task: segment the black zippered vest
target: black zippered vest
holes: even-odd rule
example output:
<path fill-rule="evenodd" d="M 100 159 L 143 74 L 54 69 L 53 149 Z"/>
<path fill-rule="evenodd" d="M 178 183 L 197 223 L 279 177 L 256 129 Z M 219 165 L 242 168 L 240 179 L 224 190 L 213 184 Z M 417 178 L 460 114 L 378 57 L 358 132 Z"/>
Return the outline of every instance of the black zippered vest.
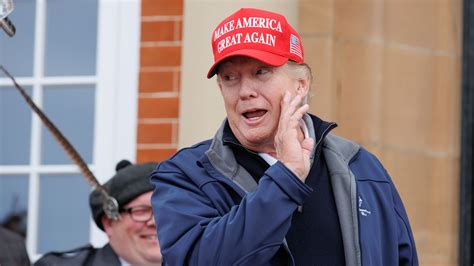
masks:
<path fill-rule="evenodd" d="M 322 152 L 322 141 L 319 141 L 327 135 L 336 125 L 332 123 L 325 122 L 317 117 L 311 115 L 318 145 L 315 150 L 314 161 L 305 183 L 314 190 L 304 204 L 293 213 L 291 226 L 286 236 L 287 243 L 295 261 L 296 265 L 329 265 L 333 266 L 340 265 L 345 265 L 344 252 L 341 230 L 331 183 L 324 156 Z M 232 132 L 227 121 L 223 133 L 223 143 L 231 148 L 238 163 L 248 171 L 257 183 L 269 166 L 267 162 L 260 157 L 257 153 L 249 150 L 242 146 Z M 278 252 L 276 256 L 282 256 L 281 252 Z"/>

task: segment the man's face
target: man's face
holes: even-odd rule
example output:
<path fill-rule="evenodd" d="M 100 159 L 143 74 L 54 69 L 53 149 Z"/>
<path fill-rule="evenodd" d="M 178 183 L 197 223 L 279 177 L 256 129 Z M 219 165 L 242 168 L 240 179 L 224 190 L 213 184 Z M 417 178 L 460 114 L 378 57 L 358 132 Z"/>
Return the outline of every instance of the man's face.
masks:
<path fill-rule="evenodd" d="M 153 217 L 147 222 L 139 222 L 132 220 L 130 213 L 121 213 L 121 219 L 117 221 L 111 221 L 105 217 L 103 217 L 102 222 L 109 238 L 109 242 L 116 253 L 125 260 L 133 265 L 159 265 L 161 262 L 161 254 L 159 244 L 156 233 L 156 228 L 155 221 Z M 126 208 L 130 208 L 138 206 L 151 206 L 150 201 L 152 193 L 151 191 L 139 196 L 123 207 Z"/>
<path fill-rule="evenodd" d="M 218 82 L 224 101 L 228 119 L 232 131 L 243 146 L 254 151 L 271 153 L 274 152 L 274 139 L 278 126 L 279 122 L 282 98 L 287 90 L 293 97 L 297 92 L 298 87 L 302 84 L 296 79 L 291 77 L 286 65 L 279 67 L 273 67 L 254 59 L 246 57 L 232 57 L 221 63 L 218 69 Z"/>

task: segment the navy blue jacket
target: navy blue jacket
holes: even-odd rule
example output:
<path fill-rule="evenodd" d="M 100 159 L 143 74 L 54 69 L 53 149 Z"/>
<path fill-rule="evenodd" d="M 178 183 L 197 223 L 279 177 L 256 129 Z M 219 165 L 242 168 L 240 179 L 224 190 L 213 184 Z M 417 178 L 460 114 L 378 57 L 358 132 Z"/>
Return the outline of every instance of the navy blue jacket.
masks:
<path fill-rule="evenodd" d="M 155 188 L 152 199 L 158 235 L 165 265 L 295 265 L 285 242 L 285 237 L 291 225 L 292 214 L 308 197 L 313 190 L 301 181 L 280 162 L 270 166 L 258 184 L 242 166 L 238 165 L 230 148 L 222 143 L 222 126 L 214 138 L 181 150 L 168 160 L 160 163 L 152 175 L 151 181 Z M 374 156 L 356 144 L 330 133 L 323 141 L 323 149 L 332 184 L 343 241 L 346 265 L 418 265 L 415 243 L 404 207 L 394 185 L 386 171 Z M 312 119 L 306 114 L 305 121 L 310 130 L 310 135 L 314 135 Z M 287 255 L 283 260 L 275 254 L 283 248 Z"/>

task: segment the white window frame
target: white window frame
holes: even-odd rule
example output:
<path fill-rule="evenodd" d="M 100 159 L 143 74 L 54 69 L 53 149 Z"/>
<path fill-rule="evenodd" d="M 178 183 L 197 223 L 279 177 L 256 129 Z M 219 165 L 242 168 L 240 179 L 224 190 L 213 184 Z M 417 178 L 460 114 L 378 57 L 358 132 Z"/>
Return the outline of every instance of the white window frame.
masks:
<path fill-rule="evenodd" d="M 134 161 L 136 157 L 136 144 L 138 93 L 138 84 L 140 49 L 141 7 L 141 0 L 99 0 L 98 57 L 97 70 L 100 80 L 97 87 L 98 91 L 96 107 L 101 106 L 102 112 L 96 112 L 95 137 L 94 143 L 95 175 L 102 184 L 113 175 L 116 163 L 123 158 Z M 105 234 L 91 222 L 91 243 L 97 246 L 106 242 Z"/>
<path fill-rule="evenodd" d="M 34 62 L 33 77 L 16 79 L 22 86 L 32 86 L 32 98 L 38 106 L 42 107 L 42 86 L 49 85 L 69 85 L 73 84 L 90 85 L 96 85 L 93 158 L 93 162 L 89 166 L 101 184 L 107 181 L 114 173 L 115 164 L 122 159 L 136 160 L 136 138 L 139 64 L 140 44 L 141 0 L 98 0 L 98 18 L 96 76 L 44 77 L 45 30 L 46 24 L 46 0 L 36 0 L 36 8 Z M 41 121 L 34 113 L 32 116 L 30 164 L 25 166 L 0 166 L 0 174 L 25 174 L 29 176 L 29 187 L 27 231 L 27 249 L 33 263 L 41 254 L 37 254 L 38 238 L 38 222 L 39 176 L 43 174 L 75 174 L 80 173 L 78 168 L 74 165 L 40 165 Z M 107 240 L 105 234 L 97 228 L 91 218 L 90 237 L 90 242 L 95 246 L 103 245 Z M 0 86 L 13 86 L 11 82 L 5 78 L 0 78 Z"/>

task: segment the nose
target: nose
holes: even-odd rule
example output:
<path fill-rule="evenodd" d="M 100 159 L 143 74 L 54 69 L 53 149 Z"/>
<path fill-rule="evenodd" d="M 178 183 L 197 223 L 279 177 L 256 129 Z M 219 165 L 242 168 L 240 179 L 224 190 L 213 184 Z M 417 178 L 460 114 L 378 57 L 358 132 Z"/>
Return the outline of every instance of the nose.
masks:
<path fill-rule="evenodd" d="M 258 89 L 257 82 L 250 77 L 246 76 L 242 76 L 240 85 L 239 95 L 241 99 L 245 99 L 254 98 L 258 96 Z"/>
<path fill-rule="evenodd" d="M 156 227 L 156 224 L 155 219 L 153 214 L 151 218 L 152 219 L 150 219 L 146 222 L 147 226 L 152 226 Z"/>

